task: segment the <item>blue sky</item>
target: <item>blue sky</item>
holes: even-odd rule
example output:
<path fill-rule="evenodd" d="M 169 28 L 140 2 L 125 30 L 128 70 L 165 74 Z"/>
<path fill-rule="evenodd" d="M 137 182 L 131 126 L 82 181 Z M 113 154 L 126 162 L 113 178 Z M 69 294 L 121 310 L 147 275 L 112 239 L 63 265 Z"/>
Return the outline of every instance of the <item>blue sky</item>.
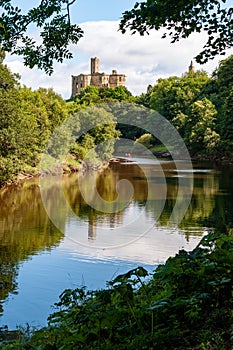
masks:
<path fill-rule="evenodd" d="M 79 22 L 94 21 L 105 20 L 109 21 L 118 20 L 121 18 L 123 12 L 132 8 L 136 1 L 132 0 L 112 0 L 114 1 L 106 0 L 78 0 L 76 5 L 74 5 L 75 11 L 73 11 L 72 17 Z"/>
<path fill-rule="evenodd" d="M 148 84 L 154 85 L 158 78 L 164 77 L 165 78 L 174 75 L 180 75 L 187 70 L 191 60 L 200 52 L 205 42 L 205 35 L 201 33 L 192 34 L 188 39 L 184 39 L 179 42 L 171 45 L 169 39 L 161 39 L 162 32 L 151 31 L 149 36 L 131 35 L 129 31 L 123 35 L 118 31 L 119 25 L 119 21 L 124 11 L 132 8 L 136 0 L 117 0 L 113 1 L 105 0 L 78 0 L 71 8 L 71 13 L 73 22 L 79 23 L 84 32 L 84 37 L 80 40 L 78 44 L 70 47 L 74 57 L 72 60 L 65 61 L 61 64 L 55 64 L 54 74 L 51 77 L 36 69 L 31 70 L 23 65 L 22 60 L 16 56 L 7 56 L 6 62 L 12 71 L 21 75 L 21 83 L 34 89 L 41 87 L 47 88 L 51 87 L 65 98 L 69 98 L 71 93 L 71 75 L 77 75 L 81 73 L 87 74 L 90 70 L 90 58 L 97 56 L 100 60 L 100 71 L 109 73 L 116 68 L 119 73 L 126 74 L 126 86 L 134 95 L 138 95 L 146 91 Z M 223 57 L 219 56 L 213 60 L 202 66 L 195 63 L 195 69 L 203 69 L 211 74 Z M 40 0 L 14 0 L 14 2 L 25 9 L 37 4 Z M 233 0 L 228 0 L 227 3 L 231 2 Z M 39 34 L 35 33 L 35 38 Z"/>

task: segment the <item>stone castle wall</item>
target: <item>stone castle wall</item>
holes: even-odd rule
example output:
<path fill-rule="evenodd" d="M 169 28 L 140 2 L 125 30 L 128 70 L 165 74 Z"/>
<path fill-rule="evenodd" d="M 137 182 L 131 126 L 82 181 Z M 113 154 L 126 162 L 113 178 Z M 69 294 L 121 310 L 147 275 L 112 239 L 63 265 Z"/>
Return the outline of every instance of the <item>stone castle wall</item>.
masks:
<path fill-rule="evenodd" d="M 80 74 L 77 76 L 73 76 L 72 74 L 72 89 L 71 98 L 72 98 L 82 90 L 91 85 L 91 86 L 102 87 L 107 87 L 114 88 L 118 86 L 125 86 L 126 80 L 126 76 L 123 74 L 117 74 L 117 71 L 115 70 L 112 71 L 112 74 L 99 73 L 99 60 L 96 56 L 95 58 L 91 58 L 91 74 Z"/>

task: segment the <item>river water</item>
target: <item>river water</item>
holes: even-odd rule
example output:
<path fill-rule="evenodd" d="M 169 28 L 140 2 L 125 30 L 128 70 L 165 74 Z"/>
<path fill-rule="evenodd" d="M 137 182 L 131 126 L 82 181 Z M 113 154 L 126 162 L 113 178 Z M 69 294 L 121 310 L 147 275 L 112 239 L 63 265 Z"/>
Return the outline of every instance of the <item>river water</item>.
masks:
<path fill-rule="evenodd" d="M 36 327 L 45 325 L 47 317 L 53 310 L 52 306 L 64 289 L 85 286 L 89 289 L 104 288 L 109 280 L 119 274 L 140 265 L 152 272 L 159 263 L 164 263 L 167 258 L 174 255 L 181 249 L 191 250 L 197 245 L 202 236 L 214 228 L 225 230 L 233 227 L 233 168 L 229 166 L 221 167 L 206 163 L 193 163 L 193 172 L 183 164 L 179 165 L 179 172 L 172 161 L 153 161 L 141 158 L 112 163 L 110 167 L 97 175 L 96 173 L 66 175 L 61 179 L 47 178 L 40 182 L 34 179 L 1 191 L 0 226 L 0 326 L 8 325 L 9 329 L 14 329 L 18 325 L 29 324 Z M 63 206 L 64 198 L 68 205 Z"/>

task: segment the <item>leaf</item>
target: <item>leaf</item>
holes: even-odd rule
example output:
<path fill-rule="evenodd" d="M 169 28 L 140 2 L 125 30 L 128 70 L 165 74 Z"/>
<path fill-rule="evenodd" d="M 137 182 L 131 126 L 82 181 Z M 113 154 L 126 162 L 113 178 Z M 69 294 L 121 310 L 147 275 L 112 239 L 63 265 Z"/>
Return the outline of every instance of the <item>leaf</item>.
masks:
<path fill-rule="evenodd" d="M 153 310 L 165 307 L 171 304 L 172 302 L 172 300 L 170 299 L 162 299 L 158 301 L 151 306 L 147 308 L 146 309 L 150 311 L 154 311 Z"/>

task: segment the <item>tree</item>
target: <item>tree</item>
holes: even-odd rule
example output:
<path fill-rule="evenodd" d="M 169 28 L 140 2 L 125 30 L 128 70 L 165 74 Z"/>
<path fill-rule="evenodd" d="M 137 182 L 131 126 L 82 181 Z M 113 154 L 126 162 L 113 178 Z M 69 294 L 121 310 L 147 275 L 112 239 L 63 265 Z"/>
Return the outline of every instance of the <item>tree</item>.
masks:
<path fill-rule="evenodd" d="M 69 113 L 68 107 L 66 101 L 58 94 L 51 88 L 47 89 L 43 88 L 39 88 L 37 92 L 47 112 L 49 123 L 49 129 L 52 133 L 56 127 L 60 124 L 68 117 Z"/>
<path fill-rule="evenodd" d="M 116 121 L 114 115 L 108 110 L 108 106 L 104 105 L 99 105 L 81 109 L 78 114 L 78 118 L 80 119 L 81 130 L 79 133 L 78 144 L 83 148 L 82 154 L 86 156 L 87 151 L 93 150 L 91 157 L 92 156 L 98 158 L 102 160 L 108 160 L 112 155 L 114 148 L 115 139 L 119 137 L 120 133 L 116 129 Z"/>
<path fill-rule="evenodd" d="M 4 51 L 23 56 L 25 66 L 32 68 L 36 66 L 50 75 L 53 71 L 53 60 L 61 62 L 65 59 L 72 59 L 72 54 L 67 47 L 71 44 L 76 44 L 83 35 L 83 30 L 76 24 L 72 24 L 70 15 L 71 7 L 77 0 L 40 0 L 38 6 L 30 8 L 24 15 L 19 7 L 12 5 L 13 0 L 0 0 L 0 43 L 1 47 Z M 167 28 L 174 43 L 182 38 L 186 38 L 195 31 L 199 32 L 204 31 L 208 33 L 208 40 L 202 52 L 196 56 L 197 62 L 204 63 L 218 54 L 224 54 L 225 51 L 232 46 L 233 39 L 232 20 L 232 8 L 227 8 L 226 4 L 227 0 L 188 0 L 168 0 L 162 1 L 147 0 L 141 3 L 136 2 L 134 8 L 130 11 L 125 11 L 120 24 L 120 28 L 123 34 L 128 27 L 134 33 L 138 31 L 142 36 L 151 29 Z M 33 25 L 40 31 L 40 43 L 36 38 L 29 35 L 31 25 Z"/>
<path fill-rule="evenodd" d="M 151 93 L 150 102 L 150 107 L 156 110 L 166 118 L 170 120 L 180 113 L 186 113 L 188 108 L 190 104 L 195 98 L 202 88 L 209 80 L 206 72 L 202 71 L 198 71 L 191 73 L 186 73 L 181 77 L 170 77 L 166 79 L 159 79 L 157 83 L 153 88 Z"/>
<path fill-rule="evenodd" d="M 233 139 L 233 85 L 229 91 L 229 94 L 225 101 L 223 108 L 223 116 L 221 122 L 221 131 L 222 139 L 228 141 L 232 151 Z"/>
<path fill-rule="evenodd" d="M 93 86 L 89 86 L 86 88 L 81 90 L 80 93 L 75 96 L 74 99 L 75 102 L 80 105 L 87 106 L 100 102 L 99 91 L 99 90 L 97 87 Z"/>
<path fill-rule="evenodd" d="M 214 130 L 216 127 L 215 123 L 217 112 L 213 103 L 206 98 L 201 99 L 203 100 L 198 100 L 190 104 L 187 110 L 187 114 L 180 113 L 171 121 L 175 126 L 183 137 L 185 142 L 189 149 L 192 153 L 201 152 L 213 153 L 216 149 L 220 141 L 220 137 L 218 133 Z"/>
<path fill-rule="evenodd" d="M 70 11 L 70 7 L 77 0 L 41 0 L 38 6 L 33 8 L 29 9 L 27 13 L 23 15 L 20 8 L 11 4 L 11 0 L 0 0 L 0 7 L 1 11 L 0 20 L 0 41 L 1 47 L 4 51 L 23 56 L 25 65 L 31 68 L 35 66 L 49 74 L 53 73 L 53 60 L 61 62 L 65 59 L 72 59 L 72 54 L 68 49 L 68 44 L 76 44 L 83 35 L 82 29 L 76 24 L 71 24 Z M 28 31 L 31 24 L 39 28 L 41 43 L 37 43 L 35 38 L 29 36 Z"/>
<path fill-rule="evenodd" d="M 70 113 L 70 106 L 57 94 L 51 89 L 46 90 L 41 88 L 37 91 L 33 91 L 26 87 L 20 87 L 17 76 L 12 74 L 3 63 L 0 62 L 0 186 L 10 180 L 15 180 L 19 172 L 22 168 L 35 167 L 38 163 L 50 136 L 59 124 L 67 118 Z"/>
<path fill-rule="evenodd" d="M 195 152 L 205 150 L 208 152 L 213 152 L 220 141 L 220 137 L 213 129 L 215 126 L 215 119 L 217 112 L 214 105 L 206 98 L 202 99 L 204 100 L 194 102 L 190 108 L 190 113 L 187 119 L 186 136 L 186 141 L 190 149 Z"/>
<path fill-rule="evenodd" d="M 187 38 L 192 32 L 207 32 L 208 38 L 203 50 L 195 58 L 198 63 L 204 63 L 213 58 L 218 54 L 224 55 L 227 48 L 232 47 L 233 39 L 233 26 L 232 15 L 233 9 L 226 6 L 227 0 L 178 0 L 155 0 L 147 0 L 142 2 L 136 2 L 132 10 L 124 12 L 120 25 L 120 29 L 124 34 L 128 28 L 134 33 L 139 32 L 141 35 L 148 34 L 151 29 L 159 30 L 161 28 L 165 28 L 168 32 L 172 43 L 179 41 L 182 38 Z M 167 33 L 163 33 L 162 39 L 166 37 Z"/>
<path fill-rule="evenodd" d="M 232 73 L 233 69 L 233 55 L 232 55 L 227 58 L 221 61 L 218 68 L 217 68 L 213 74 L 213 78 L 216 79 L 219 85 L 219 87 L 220 93 L 221 93 L 227 96 L 230 88 L 233 86 L 233 77 Z"/>
<path fill-rule="evenodd" d="M 106 101 L 110 100 L 127 101 L 133 101 L 134 98 L 133 98 L 131 93 L 126 87 L 122 86 L 118 86 L 114 88 L 102 87 L 99 90 L 99 96 Z"/>
<path fill-rule="evenodd" d="M 229 140 L 229 145 L 232 150 L 233 135 L 232 126 L 233 117 L 232 119 L 233 109 L 233 105 L 232 100 L 233 96 L 232 92 L 233 88 L 233 77 L 232 73 L 233 69 L 233 54 L 226 59 L 222 60 L 219 65 L 214 72 L 212 78 L 212 83 L 209 87 L 209 92 L 204 88 L 203 94 L 204 92 L 209 100 L 210 99 L 215 105 L 218 112 L 217 119 L 218 126 L 218 130 L 226 146 Z"/>
<path fill-rule="evenodd" d="M 126 101 L 130 102 L 131 101 L 133 102 L 135 98 L 133 97 L 131 93 L 126 87 L 122 86 L 118 86 L 114 88 L 106 87 L 101 87 L 99 88 L 95 86 L 91 85 L 83 89 L 74 97 L 74 101 L 79 104 L 83 106 L 87 106 L 95 104 L 104 102 L 119 101 Z"/>

